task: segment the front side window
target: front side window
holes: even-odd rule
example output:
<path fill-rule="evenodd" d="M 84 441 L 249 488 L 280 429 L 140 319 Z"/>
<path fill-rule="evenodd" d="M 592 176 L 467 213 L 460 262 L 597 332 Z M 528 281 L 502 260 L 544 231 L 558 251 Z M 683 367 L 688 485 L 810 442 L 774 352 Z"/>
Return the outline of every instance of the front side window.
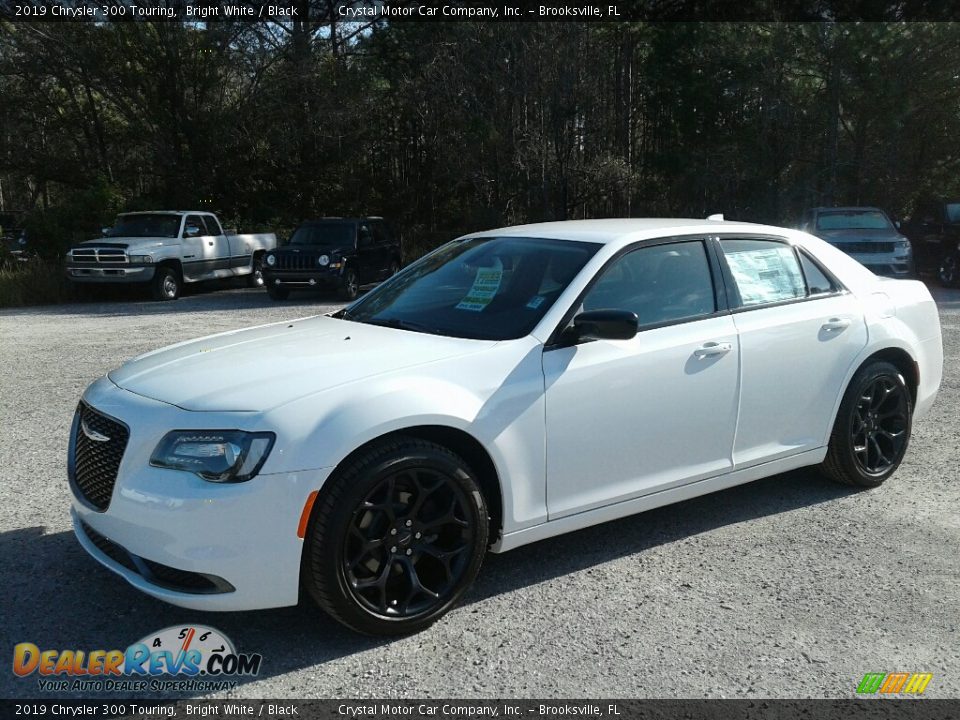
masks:
<path fill-rule="evenodd" d="M 195 237 L 208 234 L 202 216 L 191 215 L 186 218 L 184 229 L 184 237 Z"/>
<path fill-rule="evenodd" d="M 583 310 L 613 309 L 626 310 L 636 313 L 640 326 L 656 325 L 709 315 L 717 310 L 711 271 L 703 242 L 698 240 L 642 247 L 628 252 L 610 264 L 583 299 Z"/>
<path fill-rule="evenodd" d="M 784 243 L 766 240 L 734 240 L 721 240 L 721 246 L 740 298 L 740 305 L 746 307 L 786 301 L 805 297 L 807 293 L 804 277 L 799 263 L 792 247 Z"/>
<path fill-rule="evenodd" d="M 601 245 L 591 243 L 532 238 L 482 237 L 454 241 L 425 256 L 383 283 L 345 310 L 339 317 L 348 320 L 421 332 L 465 338 L 497 340 L 515 339 L 529 334 Z"/>

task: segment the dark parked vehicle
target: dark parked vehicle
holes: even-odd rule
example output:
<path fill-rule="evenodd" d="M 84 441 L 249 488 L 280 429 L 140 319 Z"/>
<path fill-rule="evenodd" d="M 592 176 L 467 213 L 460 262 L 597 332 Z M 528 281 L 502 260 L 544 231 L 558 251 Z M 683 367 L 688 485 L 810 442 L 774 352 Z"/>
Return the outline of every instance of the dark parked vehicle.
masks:
<path fill-rule="evenodd" d="M 903 226 L 904 232 L 910 239 L 915 249 L 919 269 L 936 273 L 939 281 L 946 286 L 960 286 L 960 200 L 930 200 L 919 203 L 911 218 Z"/>
<path fill-rule="evenodd" d="M 343 300 L 352 300 L 356 298 L 361 285 L 380 281 L 396 273 L 401 267 L 401 247 L 386 222 L 381 217 L 362 217 L 358 218 L 323 218 L 304 222 L 294 232 L 285 246 L 270 252 L 265 256 L 264 275 L 265 285 L 271 298 L 278 300 L 287 299 L 291 290 L 306 289 L 336 289 Z"/>
<path fill-rule="evenodd" d="M 805 211 L 801 221 L 800 229 L 813 234 L 848 254 L 876 274 L 904 278 L 914 277 L 915 272 L 914 259 L 910 241 L 899 230 L 883 210 L 873 207 L 818 207 Z"/>

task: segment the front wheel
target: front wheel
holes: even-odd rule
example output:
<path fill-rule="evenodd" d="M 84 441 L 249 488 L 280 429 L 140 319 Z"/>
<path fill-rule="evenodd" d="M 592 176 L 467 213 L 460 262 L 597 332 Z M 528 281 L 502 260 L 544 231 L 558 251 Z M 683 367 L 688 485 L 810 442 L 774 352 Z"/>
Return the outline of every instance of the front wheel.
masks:
<path fill-rule="evenodd" d="M 960 285 L 960 253 L 954 252 L 946 255 L 942 258 L 938 271 L 938 279 L 941 284 L 947 287 L 955 287 Z"/>
<path fill-rule="evenodd" d="M 340 290 L 340 298 L 347 301 L 352 301 L 356 299 L 358 295 L 359 285 L 359 279 L 356 271 L 352 268 L 347 268 L 344 272 L 342 283 Z"/>
<path fill-rule="evenodd" d="M 308 531 L 303 580 L 307 590 L 322 609 L 342 623 L 359 632 L 376 635 L 399 635 L 423 630 L 451 609 L 471 584 L 479 571 L 488 540 L 488 512 L 475 475 L 462 458 L 440 445 L 410 437 L 401 436 L 373 446 L 329 480 L 315 508 Z"/>
<path fill-rule="evenodd" d="M 175 300 L 179 297 L 181 290 L 181 280 L 179 274 L 175 269 L 168 267 L 160 267 L 156 269 L 151 288 L 153 299 L 159 301 L 170 301 Z"/>
<path fill-rule="evenodd" d="M 902 373 L 892 364 L 882 361 L 874 361 L 861 368 L 853 378 L 841 403 L 829 443 L 827 456 L 819 468 L 829 477 L 844 484 L 865 487 L 877 487 L 896 471 L 906 453 L 912 426 L 912 399 Z"/>

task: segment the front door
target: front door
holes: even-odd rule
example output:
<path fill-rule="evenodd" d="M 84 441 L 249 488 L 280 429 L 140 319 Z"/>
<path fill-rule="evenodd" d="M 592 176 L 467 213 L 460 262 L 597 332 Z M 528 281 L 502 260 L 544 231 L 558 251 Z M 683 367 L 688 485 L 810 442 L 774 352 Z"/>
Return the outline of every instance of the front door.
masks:
<path fill-rule="evenodd" d="M 627 252 L 607 265 L 582 301 L 582 310 L 623 309 L 637 313 L 641 332 L 627 341 L 596 341 L 545 350 L 543 357 L 546 392 L 547 486 L 549 518 L 554 519 L 720 474 L 730 469 L 738 402 L 739 344 L 732 318 L 721 309 L 715 287 L 719 266 L 709 260 L 705 241 L 699 239 L 642 246 Z"/>

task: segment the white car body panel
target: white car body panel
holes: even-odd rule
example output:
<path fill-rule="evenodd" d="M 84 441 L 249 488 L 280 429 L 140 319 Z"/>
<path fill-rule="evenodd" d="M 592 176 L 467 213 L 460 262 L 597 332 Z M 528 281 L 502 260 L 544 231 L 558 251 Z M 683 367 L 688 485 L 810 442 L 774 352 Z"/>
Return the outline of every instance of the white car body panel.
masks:
<path fill-rule="evenodd" d="M 904 351 L 919 371 L 914 417 L 922 417 L 933 403 L 941 380 L 943 356 L 937 307 L 921 282 L 879 279 L 842 252 L 806 233 L 744 223 L 679 220 L 605 220 L 533 225 L 489 231 L 478 236 L 544 237 L 600 243 L 598 250 L 528 336 L 500 342 L 443 337 L 322 317 L 309 318 L 212 336 L 139 356 L 90 386 L 83 397 L 87 405 L 130 426 L 130 437 L 107 512 L 97 512 L 75 496 L 72 515 L 133 553 L 179 569 L 221 575 L 237 588 L 233 593 L 198 595 L 155 586 L 100 552 L 76 525 L 82 545 L 98 560 L 147 593 L 187 608 L 232 610 L 282 606 L 297 602 L 302 545 L 296 531 L 305 502 L 355 449 L 388 433 L 428 425 L 467 434 L 483 447 L 495 468 L 502 502 L 502 525 L 491 538 L 494 552 L 821 461 L 842 394 L 858 366 L 877 352 Z M 621 249 L 649 238 L 720 235 L 770 235 L 802 246 L 842 282 L 845 292 L 772 307 L 722 313 L 705 319 L 641 331 L 633 340 L 544 347 L 593 276 Z M 190 473 L 149 466 L 150 455 L 162 437 L 172 429 L 272 431 L 277 441 L 258 475 L 245 483 L 211 484 Z M 696 355 L 708 343 L 730 344 L 729 350 L 705 359 Z M 839 329 L 823 330 L 833 320 L 845 321 Z"/>

